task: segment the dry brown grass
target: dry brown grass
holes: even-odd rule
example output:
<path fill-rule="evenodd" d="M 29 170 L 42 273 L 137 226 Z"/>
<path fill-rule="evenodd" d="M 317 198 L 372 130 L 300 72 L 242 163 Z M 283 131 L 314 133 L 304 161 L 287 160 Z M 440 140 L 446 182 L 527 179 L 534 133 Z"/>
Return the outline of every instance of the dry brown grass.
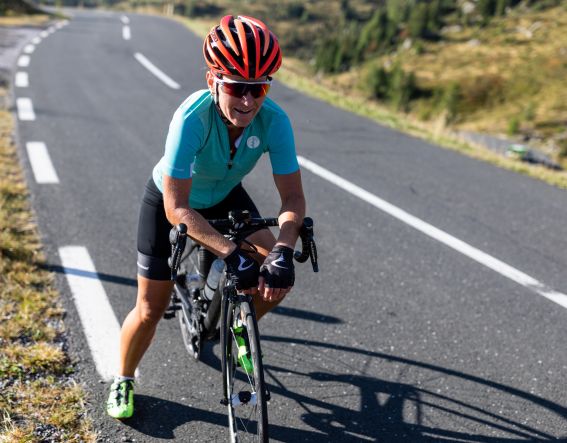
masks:
<path fill-rule="evenodd" d="M 39 14 L 37 15 L 18 15 L 0 16 L 0 26 L 12 27 L 35 25 L 39 26 L 46 23 L 53 18 L 48 15 Z"/>
<path fill-rule="evenodd" d="M 461 117 L 460 129 L 505 134 L 511 118 L 519 116 L 524 132 L 545 138 L 567 129 L 567 10 L 564 5 L 547 11 L 525 13 L 494 20 L 486 29 L 468 30 L 447 35 L 445 42 L 438 44 L 425 44 L 425 54 L 417 56 L 410 51 L 400 54 L 404 67 L 416 73 L 419 83 L 429 88 L 442 86 L 454 82 L 461 84 L 465 93 L 471 95 L 478 91 L 478 81 L 493 81 L 492 95 L 500 94 L 494 101 L 466 107 Z M 532 115 L 525 116 L 528 106 Z"/>
<path fill-rule="evenodd" d="M 0 442 L 7 443 L 42 441 L 81 442 L 94 442 L 96 438 L 85 415 L 84 400 L 84 390 L 72 379 L 73 366 L 64 347 L 64 326 L 62 321 L 63 311 L 57 301 L 58 295 L 53 288 L 53 276 L 44 269 L 45 262 L 33 216 L 29 206 L 28 193 L 19 164 L 12 136 L 13 130 L 12 114 L 0 109 Z"/>

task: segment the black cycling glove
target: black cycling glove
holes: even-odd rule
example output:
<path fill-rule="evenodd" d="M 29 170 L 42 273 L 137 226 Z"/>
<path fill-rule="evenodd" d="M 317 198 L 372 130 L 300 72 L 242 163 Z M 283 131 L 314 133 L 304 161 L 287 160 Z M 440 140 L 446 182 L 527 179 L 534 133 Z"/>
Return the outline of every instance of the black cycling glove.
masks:
<path fill-rule="evenodd" d="M 294 250 L 288 247 L 279 245 L 281 246 L 275 246 L 268 256 L 266 258 L 260 269 L 260 275 L 264 277 L 266 286 L 272 288 L 287 288 L 294 285 L 294 267 L 293 258 Z"/>
<path fill-rule="evenodd" d="M 224 259 L 229 273 L 238 290 L 245 290 L 250 288 L 254 288 L 258 286 L 259 264 L 244 251 L 237 247 L 233 252 Z"/>

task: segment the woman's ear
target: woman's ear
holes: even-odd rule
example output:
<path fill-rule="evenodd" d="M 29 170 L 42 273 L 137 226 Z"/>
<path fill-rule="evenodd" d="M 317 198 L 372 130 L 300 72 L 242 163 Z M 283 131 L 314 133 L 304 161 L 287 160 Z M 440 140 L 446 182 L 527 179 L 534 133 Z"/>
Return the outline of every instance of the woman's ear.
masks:
<path fill-rule="evenodd" d="M 210 70 L 206 72 L 206 80 L 208 88 L 213 95 L 215 95 L 214 80 L 214 79 L 213 75 Z"/>

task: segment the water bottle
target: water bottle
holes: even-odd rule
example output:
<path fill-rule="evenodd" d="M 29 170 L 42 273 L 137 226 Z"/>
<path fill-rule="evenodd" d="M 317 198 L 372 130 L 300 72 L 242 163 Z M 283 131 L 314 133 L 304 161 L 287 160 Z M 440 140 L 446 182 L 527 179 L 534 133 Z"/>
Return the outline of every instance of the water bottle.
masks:
<path fill-rule="evenodd" d="M 225 265 L 224 261 L 220 259 L 215 259 L 212 264 L 206 282 L 204 290 L 205 298 L 210 301 L 213 297 L 215 292 L 218 288 L 219 282 L 224 271 Z"/>
<path fill-rule="evenodd" d="M 188 274 L 186 277 L 186 286 L 189 291 L 192 295 L 194 295 L 203 289 L 204 285 L 204 280 L 199 274 L 195 273 L 193 274 Z"/>

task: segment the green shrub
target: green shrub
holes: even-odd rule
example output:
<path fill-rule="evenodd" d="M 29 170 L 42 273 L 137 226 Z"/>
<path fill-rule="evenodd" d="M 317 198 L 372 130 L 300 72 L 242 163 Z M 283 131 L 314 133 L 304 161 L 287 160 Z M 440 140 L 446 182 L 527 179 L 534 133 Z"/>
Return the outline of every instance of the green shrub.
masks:
<path fill-rule="evenodd" d="M 563 138 L 557 142 L 559 150 L 558 155 L 561 159 L 563 159 L 567 158 L 567 138 Z"/>
<path fill-rule="evenodd" d="M 408 23 L 408 27 L 409 35 L 414 38 L 420 38 L 425 36 L 427 32 L 428 20 L 428 4 L 424 3 L 419 3 L 411 10 Z"/>
<path fill-rule="evenodd" d="M 462 98 L 461 89 L 460 85 L 456 82 L 452 82 L 445 88 L 441 94 L 439 94 L 441 108 L 445 111 L 446 115 L 446 122 L 450 124 L 456 121 L 458 117 L 459 111 L 459 105 Z"/>
<path fill-rule="evenodd" d="M 513 116 L 509 121 L 507 131 L 508 135 L 515 135 L 519 133 L 521 124 L 520 120 L 518 116 Z"/>
<path fill-rule="evenodd" d="M 407 112 L 409 109 L 410 100 L 414 97 L 417 89 L 415 76 L 413 72 L 405 73 L 400 64 L 396 64 L 390 74 L 388 83 L 389 85 L 388 94 L 391 104 L 395 109 Z"/>
<path fill-rule="evenodd" d="M 387 97 L 389 88 L 389 78 L 388 74 L 384 68 L 380 66 L 373 65 L 370 69 L 367 78 L 367 84 L 373 97 L 379 99 L 383 99 Z"/>

